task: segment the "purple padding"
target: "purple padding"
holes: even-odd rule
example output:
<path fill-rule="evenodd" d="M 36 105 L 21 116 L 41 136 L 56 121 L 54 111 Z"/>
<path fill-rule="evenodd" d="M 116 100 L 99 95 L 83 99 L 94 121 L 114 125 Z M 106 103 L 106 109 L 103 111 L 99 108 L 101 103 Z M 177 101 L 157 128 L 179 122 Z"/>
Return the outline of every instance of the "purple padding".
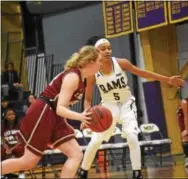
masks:
<path fill-rule="evenodd" d="M 147 112 L 148 116 L 148 119 L 150 123 L 155 123 L 160 129 L 160 130 L 165 138 L 168 137 L 166 124 L 165 115 L 164 111 L 162 98 L 160 84 L 158 81 L 153 81 L 151 82 L 144 82 L 143 85 L 145 99 Z"/>

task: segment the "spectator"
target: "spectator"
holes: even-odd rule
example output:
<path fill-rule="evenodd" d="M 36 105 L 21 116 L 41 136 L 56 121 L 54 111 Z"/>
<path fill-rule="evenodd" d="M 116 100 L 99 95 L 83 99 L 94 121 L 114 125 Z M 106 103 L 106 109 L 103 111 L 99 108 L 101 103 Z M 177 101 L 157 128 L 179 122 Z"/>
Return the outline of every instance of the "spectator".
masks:
<path fill-rule="evenodd" d="M 1 137 L 2 141 L 1 152 L 1 159 L 2 161 L 8 158 L 13 157 L 20 157 L 23 155 L 24 151 L 24 146 L 18 141 L 17 136 L 16 136 L 19 131 L 19 122 L 17 116 L 16 118 L 16 113 L 13 109 L 9 108 L 10 109 L 6 109 L 4 119 L 5 119 L 3 124 L 2 127 L 2 132 Z M 23 172 L 21 172 L 19 176 L 19 178 L 23 178 Z"/>
<path fill-rule="evenodd" d="M 25 114 L 29 106 L 35 102 L 37 98 L 35 95 L 31 94 L 30 94 L 27 99 L 27 105 L 26 103 L 23 107 L 23 112 L 24 110 Z"/>
<path fill-rule="evenodd" d="M 177 116 L 178 120 L 181 133 L 181 137 L 183 149 L 185 156 L 185 168 L 188 168 L 188 97 L 182 100 L 177 112 Z"/>
<path fill-rule="evenodd" d="M 32 94 L 30 94 L 28 98 L 29 106 L 35 102 L 36 100 L 36 96 Z"/>
<path fill-rule="evenodd" d="M 10 105 L 7 97 L 2 97 L 1 106 L 1 116 L 3 120 L 4 114 L 4 113 L 6 110 L 6 109 L 10 107 Z"/>
<path fill-rule="evenodd" d="M 22 100 L 23 98 L 23 85 L 19 83 L 19 79 L 17 71 L 14 68 L 14 64 L 12 62 L 8 62 L 5 66 L 5 70 L 2 74 L 2 87 L 3 95 L 8 96 L 10 91 L 11 92 L 19 91 L 19 100 Z"/>

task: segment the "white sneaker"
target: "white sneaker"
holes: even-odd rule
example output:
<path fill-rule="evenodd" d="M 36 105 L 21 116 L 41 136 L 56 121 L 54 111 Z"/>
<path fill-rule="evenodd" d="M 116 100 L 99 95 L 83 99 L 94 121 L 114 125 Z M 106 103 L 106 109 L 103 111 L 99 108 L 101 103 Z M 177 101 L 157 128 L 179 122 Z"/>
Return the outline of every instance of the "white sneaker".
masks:
<path fill-rule="evenodd" d="M 18 177 L 20 179 L 25 179 L 25 173 L 23 172 L 21 172 Z"/>

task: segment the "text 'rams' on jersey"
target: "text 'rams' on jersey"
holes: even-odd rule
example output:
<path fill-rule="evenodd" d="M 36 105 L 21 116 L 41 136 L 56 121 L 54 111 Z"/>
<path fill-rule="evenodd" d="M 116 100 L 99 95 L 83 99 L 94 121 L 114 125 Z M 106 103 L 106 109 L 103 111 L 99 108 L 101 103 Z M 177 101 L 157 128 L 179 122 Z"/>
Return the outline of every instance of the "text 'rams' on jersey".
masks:
<path fill-rule="evenodd" d="M 95 75 L 96 83 L 98 87 L 102 98 L 102 102 L 122 102 L 128 100 L 132 95 L 130 90 L 127 84 L 128 81 L 126 73 L 124 72 L 120 66 L 115 58 L 116 57 L 112 57 L 113 71 L 112 73 L 108 75 L 104 75 L 102 72 L 98 71 Z"/>

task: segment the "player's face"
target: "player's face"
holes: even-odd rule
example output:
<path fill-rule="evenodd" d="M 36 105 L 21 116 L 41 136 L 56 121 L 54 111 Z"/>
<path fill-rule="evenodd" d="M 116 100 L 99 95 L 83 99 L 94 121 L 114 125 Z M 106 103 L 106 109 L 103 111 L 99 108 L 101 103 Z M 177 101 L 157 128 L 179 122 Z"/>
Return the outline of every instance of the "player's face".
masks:
<path fill-rule="evenodd" d="M 111 59 L 112 49 L 112 48 L 111 44 L 106 42 L 106 43 L 101 44 L 98 48 L 97 48 L 100 54 L 101 54 L 101 58 L 104 59 Z"/>
<path fill-rule="evenodd" d="M 92 63 L 88 64 L 89 73 L 92 75 L 96 73 L 98 70 L 99 72 L 99 68 L 100 69 L 102 65 L 102 60 L 101 55 L 99 52 L 98 57 L 95 62 L 90 62 Z"/>

